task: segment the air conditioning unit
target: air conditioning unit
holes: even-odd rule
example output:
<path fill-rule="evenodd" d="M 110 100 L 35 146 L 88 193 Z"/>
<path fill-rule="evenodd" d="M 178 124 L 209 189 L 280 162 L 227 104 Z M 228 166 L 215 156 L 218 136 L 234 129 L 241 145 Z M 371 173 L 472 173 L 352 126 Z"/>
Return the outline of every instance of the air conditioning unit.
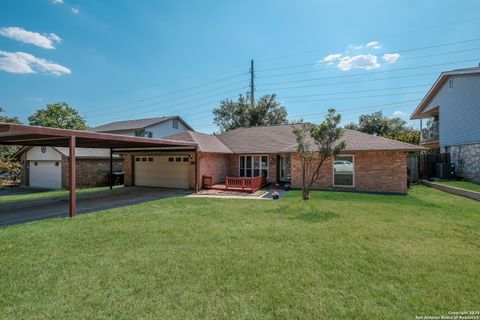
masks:
<path fill-rule="evenodd" d="M 436 177 L 440 179 L 452 179 L 453 177 L 454 170 L 454 166 L 450 163 L 437 162 L 436 165 Z"/>

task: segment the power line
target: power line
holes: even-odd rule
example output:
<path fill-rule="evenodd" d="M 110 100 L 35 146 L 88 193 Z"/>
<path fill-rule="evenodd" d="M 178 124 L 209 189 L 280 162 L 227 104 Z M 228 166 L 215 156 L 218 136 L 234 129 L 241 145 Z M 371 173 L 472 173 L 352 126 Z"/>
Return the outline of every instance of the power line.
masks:
<path fill-rule="evenodd" d="M 161 97 L 170 95 L 187 91 L 195 89 L 209 85 L 221 82 L 232 79 L 237 77 L 246 75 L 248 73 L 242 73 L 238 74 L 228 77 L 227 77 L 213 81 L 204 83 L 190 87 L 177 90 L 168 92 L 158 95 L 152 96 L 145 98 L 134 100 L 127 102 L 108 106 L 97 108 L 96 106 L 95 110 L 106 109 L 112 108 L 120 106 L 132 104 L 134 103 L 146 101 L 154 99 Z"/>
<path fill-rule="evenodd" d="M 445 55 L 449 54 L 462 53 L 469 52 L 477 50 L 480 50 L 480 47 L 475 47 L 477 48 L 473 48 L 446 52 L 427 55 L 413 57 L 401 58 L 401 61 L 405 61 L 418 59 L 431 57 Z M 277 74 L 257 77 L 259 79 L 278 77 L 287 76 L 293 75 L 311 73 L 324 72 L 335 70 L 337 69 L 328 68 L 324 68 L 326 69 L 316 70 L 311 70 L 294 72 Z M 356 67 L 363 66 L 368 66 L 372 64 L 358 64 L 360 65 L 356 65 Z"/>
<path fill-rule="evenodd" d="M 281 97 L 284 98 L 294 98 L 311 97 L 316 96 L 335 95 L 344 94 L 359 93 L 368 92 L 387 91 L 392 90 L 407 89 L 424 87 L 428 87 L 432 85 L 426 84 L 423 85 L 408 86 L 400 87 L 395 87 L 379 89 L 361 90 L 350 91 L 336 92 L 328 93 L 310 94 L 306 95 L 286 96 Z"/>
<path fill-rule="evenodd" d="M 195 105 L 184 109 L 179 110 L 176 112 L 180 111 L 189 110 L 193 109 L 207 105 L 210 105 L 219 102 L 216 100 L 214 101 L 210 101 L 206 103 L 200 104 Z M 123 119 L 124 119 L 124 117 L 121 117 L 110 120 L 110 122 L 115 121 L 119 121 Z M 152 112 L 150 110 L 146 112 L 136 113 L 134 114 L 136 115 L 141 115 Z M 231 99 L 237 96 L 235 95 L 230 97 L 226 98 L 228 99 Z"/>
<path fill-rule="evenodd" d="M 355 74 L 349 75 L 345 75 L 325 77 L 318 78 L 304 79 L 296 80 L 284 81 L 269 83 L 267 85 L 285 84 L 290 83 L 297 83 L 313 81 L 333 79 L 344 78 L 356 77 L 360 76 L 377 74 L 395 72 L 409 70 L 413 70 L 417 69 L 435 67 L 449 65 L 453 64 L 471 62 L 478 61 L 478 59 L 470 59 L 468 60 L 464 60 L 445 63 L 434 64 L 430 65 L 426 65 L 411 67 L 402 68 L 389 70 L 374 71 Z"/>
<path fill-rule="evenodd" d="M 185 101 L 175 104 L 152 109 L 152 108 L 145 110 L 148 111 L 153 111 L 164 110 L 169 109 L 173 107 L 182 106 L 193 102 L 194 103 L 206 99 L 218 96 L 221 96 L 228 93 L 241 91 L 242 90 L 247 88 L 245 87 L 239 87 L 241 88 L 237 88 L 230 90 L 199 98 L 193 99 L 194 100 Z M 158 106 L 162 103 L 166 102 L 168 101 L 164 101 L 160 102 L 157 102 L 141 106 L 135 106 L 135 109 L 140 109 L 145 107 L 154 106 Z M 94 116 L 98 118 L 99 118 L 111 115 L 111 112 L 107 113 L 105 113 L 98 115 Z M 131 110 L 131 106 L 127 109 L 123 110 L 115 110 L 115 113 L 122 113 L 126 111 Z"/>
<path fill-rule="evenodd" d="M 286 101 L 286 103 L 300 103 L 313 102 L 332 101 L 341 100 L 356 99 L 371 98 L 380 97 L 397 96 L 406 95 L 421 94 L 425 94 L 425 92 L 423 91 L 418 91 L 416 92 L 396 93 L 395 93 L 376 95 L 359 96 L 343 97 L 336 98 L 320 99 L 302 100 Z"/>
<path fill-rule="evenodd" d="M 434 73 L 419 74 L 411 75 L 407 75 L 394 77 L 374 79 L 369 79 L 361 80 L 361 82 L 365 82 L 376 81 L 392 79 L 405 78 L 420 76 L 426 75 L 437 74 L 436 72 Z M 360 81 L 351 81 L 349 82 L 344 82 L 330 83 L 320 84 L 323 86 L 340 85 L 342 84 L 355 83 Z M 304 100 L 301 102 L 314 102 L 319 100 Z M 407 68 L 401 69 L 404 70 L 408 69 L 409 70 L 417 68 L 415 67 L 413 68 Z M 169 107 L 174 107 L 180 105 L 185 105 L 183 104 L 177 104 Z M 188 109 L 179 110 L 175 111 L 177 112 L 190 109 L 192 108 L 186 108 Z M 291 101 L 287 103 L 298 103 L 295 101 Z M 203 103 L 202 105 L 198 105 L 193 108 L 196 108 L 200 106 L 203 106 Z M 204 113 L 211 112 L 211 110 L 208 110 Z M 296 87 L 287 87 L 290 88 L 298 88 L 298 86 Z M 192 119 L 192 121 L 195 120 L 199 120 L 197 119 Z M 145 114 L 145 112 L 141 113 L 139 114 Z M 452 62 L 455 63 L 460 63 L 458 62 Z M 402 70 L 397 70 L 397 71 L 401 71 Z M 452 63 L 448 63 L 446 64 L 450 64 Z M 443 65 L 445 64 L 441 64 L 439 65 Z M 216 102 L 212 102 L 210 103 L 214 103 Z M 461 61 L 464 62 L 466 61 Z M 436 66 L 438 65 L 433 65 Z M 288 88 L 283 88 L 286 89 Z M 329 99 L 332 100 L 334 99 Z M 194 102 L 197 100 L 193 101 Z"/>
<path fill-rule="evenodd" d="M 473 42 L 480 41 L 480 38 L 470 39 L 461 41 L 445 43 L 428 46 L 408 49 L 387 51 L 389 52 L 376 53 L 377 55 L 381 55 L 389 53 L 402 53 L 430 49 L 446 46 L 450 46 L 460 44 L 469 43 Z M 315 65 L 319 63 L 326 64 L 328 63 L 321 60 L 315 63 L 311 63 L 292 65 L 270 68 L 256 70 L 259 72 L 263 72 L 285 69 L 296 68 Z"/>
<path fill-rule="evenodd" d="M 460 20 L 439 25 L 416 29 L 412 29 L 407 31 L 402 32 L 388 35 L 384 35 L 379 37 L 371 37 L 377 40 L 388 38 L 387 37 L 400 35 L 427 30 L 435 29 L 467 22 L 480 19 L 480 17 L 471 17 L 473 18 L 464 19 Z M 319 49 L 304 51 L 299 53 L 295 53 L 286 55 L 279 56 L 267 58 L 259 58 L 260 60 L 264 60 L 268 59 L 270 61 L 275 59 L 276 60 L 289 57 L 302 55 L 319 52 L 321 50 L 327 49 L 325 48 L 321 48 L 323 49 Z"/>

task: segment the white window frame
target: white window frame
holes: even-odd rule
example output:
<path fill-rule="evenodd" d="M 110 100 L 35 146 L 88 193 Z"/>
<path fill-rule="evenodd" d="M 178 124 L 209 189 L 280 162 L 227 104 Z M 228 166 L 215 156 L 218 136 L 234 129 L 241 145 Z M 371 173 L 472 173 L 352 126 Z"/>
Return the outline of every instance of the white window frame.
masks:
<path fill-rule="evenodd" d="M 335 157 L 333 157 L 332 168 L 332 179 L 333 187 L 344 188 L 355 188 L 355 155 L 351 154 L 339 154 L 336 156 L 343 157 L 352 157 L 353 164 L 352 179 L 352 185 L 336 185 L 335 182 L 335 169 L 334 171 L 335 165 Z"/>
<path fill-rule="evenodd" d="M 260 165 L 259 169 L 260 175 L 257 177 L 261 177 L 262 170 L 265 169 L 267 170 L 267 176 L 264 178 L 268 179 L 269 177 L 269 165 L 270 167 L 269 160 L 269 155 L 267 154 L 243 154 L 238 156 L 238 162 L 239 166 L 238 171 L 238 177 L 241 177 L 240 173 L 241 167 L 241 157 L 245 157 L 249 156 L 252 157 L 251 160 L 251 165 L 252 165 L 250 169 L 252 170 L 252 176 L 253 178 L 254 166 L 254 157 L 256 156 L 260 157 L 260 162 L 259 160 Z M 262 163 L 261 158 L 262 157 L 264 156 L 267 157 L 267 167 L 265 168 L 262 167 Z M 246 167 L 242 168 L 245 170 L 248 168 Z M 245 163 L 246 165 L 246 160 Z"/>

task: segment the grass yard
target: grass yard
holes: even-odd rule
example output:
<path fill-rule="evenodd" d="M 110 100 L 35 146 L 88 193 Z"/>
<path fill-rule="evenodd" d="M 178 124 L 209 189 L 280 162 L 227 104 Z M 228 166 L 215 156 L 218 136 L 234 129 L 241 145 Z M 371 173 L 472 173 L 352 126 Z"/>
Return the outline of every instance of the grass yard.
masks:
<path fill-rule="evenodd" d="M 473 191 L 480 192 L 480 185 L 472 182 L 466 181 L 445 180 L 444 180 L 440 181 L 436 181 L 435 183 L 449 186 L 468 190 Z"/>
<path fill-rule="evenodd" d="M 2 318 L 87 319 L 96 318 L 215 319 L 415 319 L 416 315 L 444 315 L 451 311 L 479 310 L 480 306 L 480 203 L 421 186 L 415 186 L 407 197 L 331 192 L 313 192 L 311 201 L 303 202 L 298 191 L 293 191 L 280 201 L 183 198 L 173 198 L 81 216 L 74 219 L 55 219 L 0 229 L 0 314 Z"/>
<path fill-rule="evenodd" d="M 27 193 L 7 195 L 0 195 L 0 205 L 10 203 L 22 201 L 27 201 L 43 199 L 52 199 L 57 198 L 68 197 L 70 191 L 61 189 L 62 190 L 55 190 L 39 192 L 31 193 Z M 75 192 L 79 195 L 108 190 L 110 187 L 97 187 L 95 188 L 79 189 Z M 114 188 L 124 187 L 122 186 L 114 186 Z"/>

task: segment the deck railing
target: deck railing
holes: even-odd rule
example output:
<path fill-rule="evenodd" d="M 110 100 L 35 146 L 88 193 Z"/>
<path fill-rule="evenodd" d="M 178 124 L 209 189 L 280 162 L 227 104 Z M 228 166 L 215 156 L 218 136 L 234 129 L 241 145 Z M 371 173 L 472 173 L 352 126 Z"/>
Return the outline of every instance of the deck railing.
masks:
<path fill-rule="evenodd" d="M 254 192 L 258 190 L 267 183 L 264 177 L 254 177 L 250 178 L 242 177 L 225 177 L 225 182 L 224 187 L 219 184 L 217 188 L 213 183 L 212 184 L 213 180 L 211 176 L 202 176 L 202 182 L 203 188 L 209 189 L 211 188 L 216 189 L 242 191 L 250 192 Z"/>
<path fill-rule="evenodd" d="M 243 191 L 254 192 L 260 189 L 265 183 L 265 178 L 263 177 L 254 177 L 250 178 L 242 177 L 226 177 L 225 180 L 226 189 L 229 190 L 237 190 L 241 189 Z"/>

